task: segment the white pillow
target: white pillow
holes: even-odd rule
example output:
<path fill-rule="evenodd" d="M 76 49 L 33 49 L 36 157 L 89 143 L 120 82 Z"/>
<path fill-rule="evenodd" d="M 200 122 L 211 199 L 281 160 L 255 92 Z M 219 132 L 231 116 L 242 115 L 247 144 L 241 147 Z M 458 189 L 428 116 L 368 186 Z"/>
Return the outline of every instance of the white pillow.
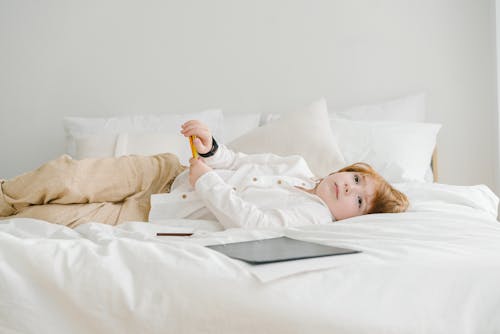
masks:
<path fill-rule="evenodd" d="M 389 100 L 382 103 L 356 106 L 344 109 L 336 110 L 329 110 L 330 118 L 334 117 L 362 121 L 392 121 L 415 122 L 424 122 L 426 117 L 426 96 L 423 92 L 415 95 L 411 95 L 392 100 Z M 266 124 L 279 119 L 281 115 L 278 113 L 264 113 L 261 118 L 261 124 Z"/>
<path fill-rule="evenodd" d="M 424 93 L 419 93 L 421 94 L 412 95 L 376 104 L 357 106 L 341 110 L 336 110 L 330 111 L 331 116 L 335 115 L 342 118 L 360 121 L 391 121 L 424 122 L 426 115 L 426 97 Z"/>
<path fill-rule="evenodd" d="M 64 126 L 66 133 L 66 152 L 77 159 L 89 157 L 115 156 L 115 153 L 124 154 L 131 154 L 126 147 L 120 147 L 116 153 L 116 146 L 110 145 L 109 143 L 117 140 L 120 134 L 126 135 L 169 134 L 168 138 L 173 138 L 169 136 L 175 134 L 185 141 L 187 140 L 180 134 L 180 127 L 183 122 L 192 119 L 197 119 L 207 124 L 211 129 L 214 136 L 220 137 L 222 133 L 223 121 L 223 116 L 221 110 L 207 110 L 202 112 L 181 114 L 169 114 L 147 115 L 124 116 L 107 118 L 96 118 L 66 117 L 64 120 Z M 177 139 L 172 142 L 156 143 L 161 146 L 155 146 L 155 150 L 160 148 L 173 151 L 184 149 L 179 146 L 180 140 Z M 141 146 L 138 142 L 134 144 L 134 153 L 139 154 L 146 154 L 150 151 L 149 147 Z M 95 144 L 99 139 L 106 137 L 106 145 L 99 147 Z M 134 142 L 128 138 L 127 143 Z M 146 142 L 151 143 L 150 137 Z"/>
<path fill-rule="evenodd" d="M 163 153 L 171 153 L 175 154 L 183 165 L 189 165 L 189 160 L 191 156 L 191 151 L 188 139 L 177 131 L 175 132 L 149 133 L 123 133 L 119 134 L 116 143 L 114 154 L 117 157 L 125 155 L 137 154 L 138 155 L 153 155 Z"/>
<path fill-rule="evenodd" d="M 424 183 L 426 173 L 428 169 L 436 142 L 437 135 L 441 127 L 441 124 L 409 122 L 369 122 L 355 121 L 338 118 L 332 118 L 331 123 L 332 130 L 347 164 L 363 161 L 371 165 L 385 178 L 390 182 L 420 181 Z"/>
<path fill-rule="evenodd" d="M 223 143 L 227 143 L 232 141 L 238 137 L 258 127 L 260 124 L 261 113 L 230 113 L 224 112 L 224 117 L 223 138 L 216 138 L 218 142 Z"/>
<path fill-rule="evenodd" d="M 392 121 L 415 122 L 424 122 L 426 118 L 426 97 L 425 93 L 418 93 L 379 103 L 365 105 L 361 105 L 334 111 L 330 111 L 330 116 L 360 121 Z M 434 177 L 430 165 L 427 169 L 425 178 L 426 182 L 434 182 Z"/>
<path fill-rule="evenodd" d="M 113 134 L 94 134 L 90 135 L 75 136 L 74 141 L 75 153 L 71 155 L 77 159 L 92 158 L 96 158 L 109 157 L 114 155 L 117 139 L 117 135 Z"/>
<path fill-rule="evenodd" d="M 345 166 L 344 159 L 338 147 L 329 125 L 327 108 L 325 98 L 313 103 L 304 111 L 283 114 L 280 119 L 257 128 L 229 143 L 228 146 L 234 150 L 246 153 L 263 153 L 268 152 L 283 156 L 299 154 L 307 161 L 312 172 L 319 177 L 324 176 L 331 172 L 339 169 Z"/>
<path fill-rule="evenodd" d="M 173 132 L 155 133 L 120 133 L 116 141 L 115 156 L 120 156 L 130 154 L 152 155 L 167 152 L 172 153 L 178 156 L 181 163 L 188 166 L 191 155 L 191 151 L 188 140 L 177 131 Z M 217 131 L 213 134 L 221 144 L 234 139 L 259 126 L 260 113 L 254 113 L 238 114 L 234 113 L 232 114 L 224 114 L 222 131 Z M 223 137 L 218 137 L 218 134 Z"/>

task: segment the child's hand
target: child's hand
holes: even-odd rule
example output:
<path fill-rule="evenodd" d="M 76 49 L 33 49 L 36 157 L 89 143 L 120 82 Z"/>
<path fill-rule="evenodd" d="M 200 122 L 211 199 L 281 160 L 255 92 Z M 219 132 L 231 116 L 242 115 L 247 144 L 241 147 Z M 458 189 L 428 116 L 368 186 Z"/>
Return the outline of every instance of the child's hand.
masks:
<path fill-rule="evenodd" d="M 199 177 L 212 170 L 212 168 L 205 164 L 202 158 L 194 159 L 196 158 L 192 158 L 189 160 L 190 164 L 189 177 L 189 182 L 193 188 L 195 184 Z"/>
<path fill-rule="evenodd" d="M 190 120 L 183 124 L 182 125 L 181 133 L 186 137 L 192 136 L 196 136 L 193 142 L 195 146 L 198 153 L 204 154 L 210 151 L 212 147 L 212 135 L 207 125 L 197 120 Z"/>

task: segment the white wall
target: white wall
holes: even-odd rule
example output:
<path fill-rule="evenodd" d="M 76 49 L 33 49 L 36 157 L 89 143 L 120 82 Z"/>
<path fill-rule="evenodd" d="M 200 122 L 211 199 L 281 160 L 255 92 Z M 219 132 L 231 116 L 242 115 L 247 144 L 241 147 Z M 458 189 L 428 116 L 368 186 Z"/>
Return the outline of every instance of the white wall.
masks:
<path fill-rule="evenodd" d="M 498 158 L 496 105 L 494 0 L 350 0 L 298 1 L 276 0 L 237 1 L 233 0 L 199 1 L 48 0 L 44 1 L 0 0 L 0 177 L 7 178 L 31 169 L 64 152 L 62 118 L 67 115 L 98 116 L 120 114 L 195 111 L 209 107 L 221 107 L 227 112 L 264 111 L 286 112 L 321 96 L 326 96 L 330 106 L 339 107 L 378 101 L 425 90 L 428 95 L 428 120 L 444 124 L 439 140 L 439 170 L 442 182 L 458 184 L 484 183 L 495 189 L 495 175 Z"/>
<path fill-rule="evenodd" d="M 497 146 L 496 159 L 497 157 L 496 166 L 496 183 L 497 195 L 500 190 L 500 107 L 499 109 L 500 103 L 500 0 L 495 0 L 495 12 L 496 34 L 496 64 L 497 78 L 496 82 L 497 88 L 497 108 L 496 112 L 497 120 L 497 127 L 496 136 Z M 499 215 L 500 218 L 500 212 Z"/>

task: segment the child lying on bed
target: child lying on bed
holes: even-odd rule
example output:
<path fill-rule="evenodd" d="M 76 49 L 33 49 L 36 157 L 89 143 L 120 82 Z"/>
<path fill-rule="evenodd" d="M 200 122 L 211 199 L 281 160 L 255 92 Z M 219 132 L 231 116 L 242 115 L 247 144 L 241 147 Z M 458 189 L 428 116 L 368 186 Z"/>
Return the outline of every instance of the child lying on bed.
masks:
<path fill-rule="evenodd" d="M 371 213 L 396 213 L 405 211 L 408 205 L 407 197 L 389 184 L 367 164 L 357 163 L 332 173 L 321 179 L 316 179 L 301 156 L 280 157 L 272 154 L 261 154 L 249 155 L 234 152 L 223 145 L 218 146 L 207 126 L 195 119 L 182 125 L 181 133 L 186 137 L 195 136 L 194 144 L 201 158 L 191 158 L 189 169 L 181 165 L 177 157 L 171 154 L 76 160 L 66 155 L 45 164 L 36 170 L 6 181 L 0 181 L 0 217 L 31 217 L 72 227 L 91 221 L 115 225 L 125 221 L 148 221 L 152 195 L 164 218 L 216 219 L 225 227 L 264 227 L 320 224 Z"/>

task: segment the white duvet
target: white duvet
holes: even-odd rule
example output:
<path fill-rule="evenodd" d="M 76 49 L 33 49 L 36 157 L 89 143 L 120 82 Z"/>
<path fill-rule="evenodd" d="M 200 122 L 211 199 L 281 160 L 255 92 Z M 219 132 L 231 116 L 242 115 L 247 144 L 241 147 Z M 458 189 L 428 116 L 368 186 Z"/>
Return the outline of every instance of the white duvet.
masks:
<path fill-rule="evenodd" d="M 412 205 L 408 213 L 369 215 L 329 224 L 282 230 L 250 230 L 232 229 L 218 232 L 217 223 L 208 221 L 174 220 L 148 224 L 131 222 L 114 227 L 93 223 L 82 225 L 74 230 L 32 219 L 13 219 L 0 222 L 0 333 L 371 333 L 500 333 L 500 223 L 496 220 L 498 199 L 486 186 L 461 187 L 438 184 L 399 184 L 399 188 L 409 195 Z M 204 245 L 281 236 L 362 250 L 359 254 L 289 262 L 263 266 L 251 266 L 208 249 Z M 156 232 L 179 231 L 186 228 L 195 229 L 193 237 L 156 237 Z"/>

